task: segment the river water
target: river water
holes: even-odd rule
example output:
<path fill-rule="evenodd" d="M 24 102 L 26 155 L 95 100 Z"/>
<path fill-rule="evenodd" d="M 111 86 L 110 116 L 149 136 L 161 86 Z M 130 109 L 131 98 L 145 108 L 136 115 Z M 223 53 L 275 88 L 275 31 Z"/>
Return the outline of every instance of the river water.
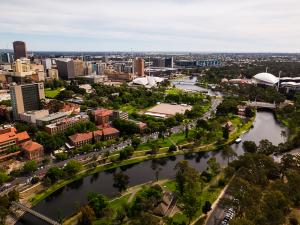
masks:
<path fill-rule="evenodd" d="M 197 81 L 197 77 L 193 76 L 195 77 L 185 77 L 181 79 L 178 79 L 170 82 L 175 86 L 175 87 L 185 91 L 196 92 L 206 93 L 211 96 L 219 96 L 222 94 L 219 92 L 217 92 L 207 88 L 201 87 L 196 85 Z"/>
<path fill-rule="evenodd" d="M 174 166 L 181 160 L 188 160 L 189 164 L 201 172 L 207 168 L 207 161 L 211 156 L 215 156 L 220 163 L 225 164 L 227 160 L 222 158 L 221 152 L 213 151 L 215 152 L 200 153 L 196 153 L 184 156 L 182 155 L 174 157 L 145 161 L 134 165 L 123 167 L 108 171 L 100 172 L 86 177 L 64 187 L 60 189 L 36 205 L 33 209 L 51 218 L 55 219 L 68 217 L 77 210 L 79 205 L 85 204 L 87 201 L 86 197 L 89 192 L 98 192 L 110 197 L 112 197 L 118 194 L 118 190 L 113 187 L 113 173 L 116 172 L 122 171 L 130 177 L 130 186 L 133 186 L 155 180 L 155 171 L 160 167 L 159 179 L 172 178 L 175 176 Z M 272 113 L 264 111 L 259 111 L 256 116 L 253 127 L 246 133 L 241 136 L 243 141 L 248 140 L 254 141 L 258 144 L 261 139 L 267 139 L 276 145 L 285 141 L 285 137 L 282 134 L 286 129 L 277 123 Z M 17 223 L 19 225 L 42 225 L 46 223 L 26 213 Z M 239 155 L 243 154 L 242 143 L 238 144 L 233 144 L 232 146 Z"/>

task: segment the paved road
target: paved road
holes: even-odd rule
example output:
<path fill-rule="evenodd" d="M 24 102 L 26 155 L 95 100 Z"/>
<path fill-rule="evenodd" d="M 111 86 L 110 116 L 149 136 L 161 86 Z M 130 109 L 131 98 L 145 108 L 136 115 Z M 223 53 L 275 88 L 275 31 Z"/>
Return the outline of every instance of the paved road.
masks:
<path fill-rule="evenodd" d="M 44 176 L 48 169 L 54 166 L 62 167 L 71 160 L 76 160 L 82 162 L 88 161 L 93 159 L 93 157 L 98 157 L 104 152 L 108 151 L 111 153 L 122 149 L 131 144 L 131 140 L 129 139 L 120 143 L 111 145 L 111 146 L 101 149 L 96 149 L 92 152 L 81 155 L 78 155 L 72 158 L 62 161 L 48 164 L 48 165 L 41 167 L 34 173 L 30 176 L 19 177 L 15 179 L 11 182 L 11 186 L 4 191 L 0 192 L 0 195 L 6 193 L 19 185 L 22 186 L 26 185 L 31 177 L 38 176 L 42 178 Z M 187 125 L 190 128 L 195 127 L 198 119 L 194 119 L 196 120 L 191 121 L 186 125 L 184 124 L 170 128 L 168 132 L 167 131 L 165 135 L 166 137 L 172 134 L 176 134 L 184 131 Z M 222 102 L 223 99 L 213 98 L 210 110 L 205 113 L 201 118 L 206 120 L 210 118 L 216 111 L 217 106 Z M 141 137 L 141 143 L 145 143 L 149 140 L 156 140 L 159 138 L 159 134 L 160 133 L 157 132 Z"/>

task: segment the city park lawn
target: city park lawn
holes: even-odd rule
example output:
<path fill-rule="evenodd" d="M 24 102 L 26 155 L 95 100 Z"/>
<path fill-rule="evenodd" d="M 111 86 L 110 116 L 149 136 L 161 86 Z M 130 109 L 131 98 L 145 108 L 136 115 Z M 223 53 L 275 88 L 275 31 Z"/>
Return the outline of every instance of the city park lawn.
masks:
<path fill-rule="evenodd" d="M 164 92 L 167 94 L 173 94 L 174 95 L 183 93 L 183 91 L 177 88 L 170 88 L 172 89 L 168 89 Z"/>
<path fill-rule="evenodd" d="M 115 210 L 116 211 L 122 209 L 122 206 L 127 203 L 131 195 L 131 193 L 127 193 L 129 194 L 126 194 L 120 197 L 112 199 L 109 204 L 109 207 Z"/>
<path fill-rule="evenodd" d="M 188 141 L 186 137 L 184 132 L 181 132 L 177 134 L 173 134 L 169 137 L 165 137 L 164 139 L 160 138 L 157 140 L 150 141 L 145 143 L 138 146 L 137 151 L 140 151 L 151 150 L 151 148 L 153 144 L 157 144 L 160 148 L 167 148 L 171 146 L 173 144 L 184 144 L 188 143 Z M 191 130 L 190 129 L 189 135 L 192 135 L 193 131 Z"/>
<path fill-rule="evenodd" d="M 45 88 L 45 96 L 48 98 L 54 98 L 59 94 L 62 89 L 62 88 L 53 89 L 53 90 L 50 88 Z"/>
<path fill-rule="evenodd" d="M 139 111 L 139 109 L 134 106 L 133 106 L 129 104 L 124 104 L 126 105 L 122 105 L 120 108 L 121 111 L 128 112 L 128 114 L 131 114 Z"/>

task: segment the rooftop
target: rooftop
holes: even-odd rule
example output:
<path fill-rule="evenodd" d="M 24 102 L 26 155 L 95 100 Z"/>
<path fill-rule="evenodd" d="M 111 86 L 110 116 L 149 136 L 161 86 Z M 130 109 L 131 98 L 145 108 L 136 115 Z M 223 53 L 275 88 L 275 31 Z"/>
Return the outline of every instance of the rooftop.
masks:
<path fill-rule="evenodd" d="M 45 117 L 38 119 L 39 121 L 48 122 L 53 120 L 58 119 L 62 117 L 64 117 L 68 115 L 66 112 L 56 112 L 58 113 L 51 114 Z"/>
<path fill-rule="evenodd" d="M 73 142 L 78 142 L 92 139 L 93 137 L 93 132 L 88 132 L 84 133 L 77 133 L 73 135 L 69 136 L 69 139 Z"/>
<path fill-rule="evenodd" d="M 30 138 L 27 132 L 25 131 L 20 133 L 16 133 L 17 131 L 13 126 L 12 128 L 8 128 L 6 129 L 0 130 L 0 143 L 12 140 L 17 139 L 18 143 L 19 142 L 30 139 Z"/>
<path fill-rule="evenodd" d="M 31 141 L 27 141 L 22 144 L 21 143 L 21 148 L 25 151 L 32 152 L 30 151 L 35 151 L 41 149 L 43 146 L 36 142 L 29 140 Z"/>
<path fill-rule="evenodd" d="M 94 111 L 94 115 L 107 116 L 111 115 L 113 112 L 113 111 L 108 109 L 102 108 L 100 109 L 98 109 Z"/>
<path fill-rule="evenodd" d="M 180 104 L 182 105 L 175 104 L 161 103 L 147 110 L 145 114 L 148 115 L 159 117 L 166 117 L 173 116 L 177 113 L 183 114 L 187 110 L 191 110 L 192 108 L 192 106 L 186 105 Z"/>

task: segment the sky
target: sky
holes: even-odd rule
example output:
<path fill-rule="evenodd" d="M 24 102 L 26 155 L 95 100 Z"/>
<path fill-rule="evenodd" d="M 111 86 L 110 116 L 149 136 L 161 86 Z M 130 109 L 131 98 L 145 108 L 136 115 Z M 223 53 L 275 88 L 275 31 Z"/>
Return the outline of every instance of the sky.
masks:
<path fill-rule="evenodd" d="M 0 48 L 12 49 L 12 41 L 21 40 L 26 42 L 28 51 L 156 51 L 220 52 L 300 52 L 300 0 L 0 0 Z"/>

